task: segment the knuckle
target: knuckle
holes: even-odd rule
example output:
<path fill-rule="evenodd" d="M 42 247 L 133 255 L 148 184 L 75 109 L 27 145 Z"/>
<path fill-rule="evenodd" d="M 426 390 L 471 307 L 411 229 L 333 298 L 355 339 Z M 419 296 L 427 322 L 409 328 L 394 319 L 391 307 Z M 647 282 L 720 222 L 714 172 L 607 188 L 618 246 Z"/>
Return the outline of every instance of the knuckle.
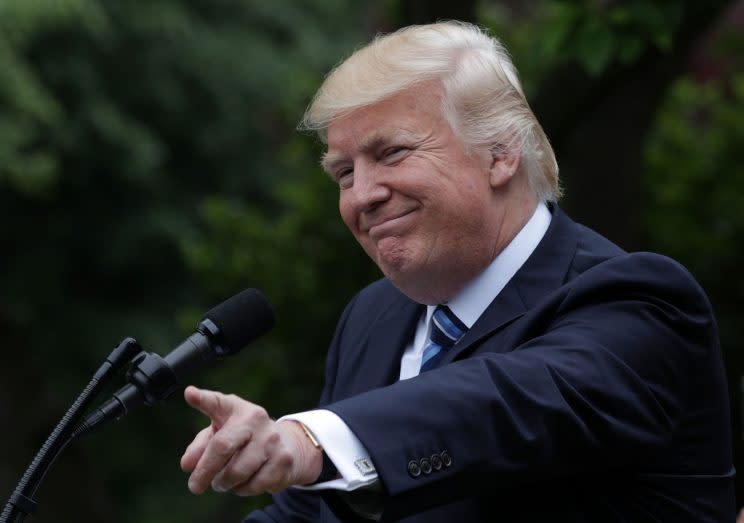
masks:
<path fill-rule="evenodd" d="M 287 469 L 292 467 L 294 463 L 294 459 L 293 455 L 289 452 L 285 450 L 278 452 L 276 458 L 276 462 L 279 468 L 283 470 Z"/>
<path fill-rule="evenodd" d="M 225 399 L 225 395 L 219 392 L 214 392 L 212 397 L 213 397 L 215 405 L 219 408 L 223 408 L 224 407 Z"/>
<path fill-rule="evenodd" d="M 266 441 L 268 445 L 272 446 L 276 446 L 281 440 L 281 435 L 276 431 L 271 431 L 266 437 Z"/>
<path fill-rule="evenodd" d="M 254 407 L 249 414 L 249 418 L 252 422 L 257 423 L 262 423 L 268 420 L 269 418 L 267 411 L 261 407 Z"/>
<path fill-rule="evenodd" d="M 217 454 L 221 456 L 225 456 L 233 454 L 236 448 L 235 442 L 230 438 L 223 436 L 218 433 L 218 434 L 213 437 L 211 443 L 213 449 Z"/>

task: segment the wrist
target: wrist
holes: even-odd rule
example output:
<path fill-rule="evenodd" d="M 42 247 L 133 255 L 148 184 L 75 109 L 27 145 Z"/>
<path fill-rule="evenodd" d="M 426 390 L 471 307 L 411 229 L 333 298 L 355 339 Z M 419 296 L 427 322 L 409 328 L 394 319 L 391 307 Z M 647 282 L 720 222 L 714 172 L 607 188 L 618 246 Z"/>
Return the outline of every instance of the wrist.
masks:
<path fill-rule="evenodd" d="M 300 422 L 295 420 L 288 420 L 281 423 L 287 423 L 296 439 L 299 457 L 299 467 L 296 483 L 302 485 L 311 484 L 317 482 L 323 471 L 324 454 L 322 447 L 317 439 L 309 428 Z"/>

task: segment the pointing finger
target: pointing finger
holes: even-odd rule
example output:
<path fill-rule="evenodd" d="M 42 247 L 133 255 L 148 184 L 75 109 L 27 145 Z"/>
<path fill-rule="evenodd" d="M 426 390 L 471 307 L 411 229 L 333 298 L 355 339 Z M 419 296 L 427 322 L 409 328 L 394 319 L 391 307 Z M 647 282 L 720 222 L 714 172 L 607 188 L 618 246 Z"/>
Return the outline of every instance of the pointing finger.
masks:
<path fill-rule="evenodd" d="M 232 413 L 234 408 L 234 401 L 229 397 L 221 393 L 209 390 L 199 389 L 193 386 L 188 386 L 184 392 L 184 398 L 189 405 L 207 416 L 216 424 L 220 426 L 227 420 Z"/>

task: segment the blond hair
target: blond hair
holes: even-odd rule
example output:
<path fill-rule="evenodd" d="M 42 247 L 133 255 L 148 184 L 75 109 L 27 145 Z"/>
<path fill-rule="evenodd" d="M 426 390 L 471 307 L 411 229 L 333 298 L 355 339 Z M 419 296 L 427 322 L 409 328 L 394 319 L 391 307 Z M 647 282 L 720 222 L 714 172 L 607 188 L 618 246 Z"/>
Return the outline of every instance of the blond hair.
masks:
<path fill-rule="evenodd" d="M 406 27 L 390 34 L 378 36 L 367 46 L 358 50 L 329 73 L 304 115 L 299 129 L 316 131 L 325 142 L 327 128 L 333 121 L 358 109 L 374 104 L 426 81 L 439 80 L 443 89 L 442 111 L 456 135 L 469 147 L 486 146 L 498 155 L 516 147 L 520 147 L 521 161 L 533 190 L 542 201 L 556 201 L 560 196 L 558 168 L 552 148 L 542 128 L 533 114 L 525 97 L 515 68 L 504 46 L 477 26 L 460 22 L 450 21 L 427 25 Z"/>

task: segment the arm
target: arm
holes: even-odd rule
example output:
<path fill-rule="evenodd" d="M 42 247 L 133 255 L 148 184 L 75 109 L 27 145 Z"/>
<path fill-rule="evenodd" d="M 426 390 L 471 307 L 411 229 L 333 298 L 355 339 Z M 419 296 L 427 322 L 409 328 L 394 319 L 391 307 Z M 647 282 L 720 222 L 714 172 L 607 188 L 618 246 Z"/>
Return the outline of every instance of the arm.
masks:
<path fill-rule="evenodd" d="M 711 374 L 709 361 L 717 361 L 715 327 L 707 300 L 689 275 L 675 263 L 654 255 L 632 255 L 616 258 L 581 275 L 529 311 L 506 330 L 479 345 L 471 356 L 413 379 L 337 402 L 327 407 L 343 418 L 370 452 L 388 496 L 385 518 L 398 518 L 423 509 L 505 486 L 552 478 L 598 468 L 604 471 L 622 467 L 639 470 L 669 443 L 688 403 L 688 382 L 693 371 Z M 408 473 L 407 464 L 445 451 L 453 458 L 451 466 L 413 477 Z"/>

